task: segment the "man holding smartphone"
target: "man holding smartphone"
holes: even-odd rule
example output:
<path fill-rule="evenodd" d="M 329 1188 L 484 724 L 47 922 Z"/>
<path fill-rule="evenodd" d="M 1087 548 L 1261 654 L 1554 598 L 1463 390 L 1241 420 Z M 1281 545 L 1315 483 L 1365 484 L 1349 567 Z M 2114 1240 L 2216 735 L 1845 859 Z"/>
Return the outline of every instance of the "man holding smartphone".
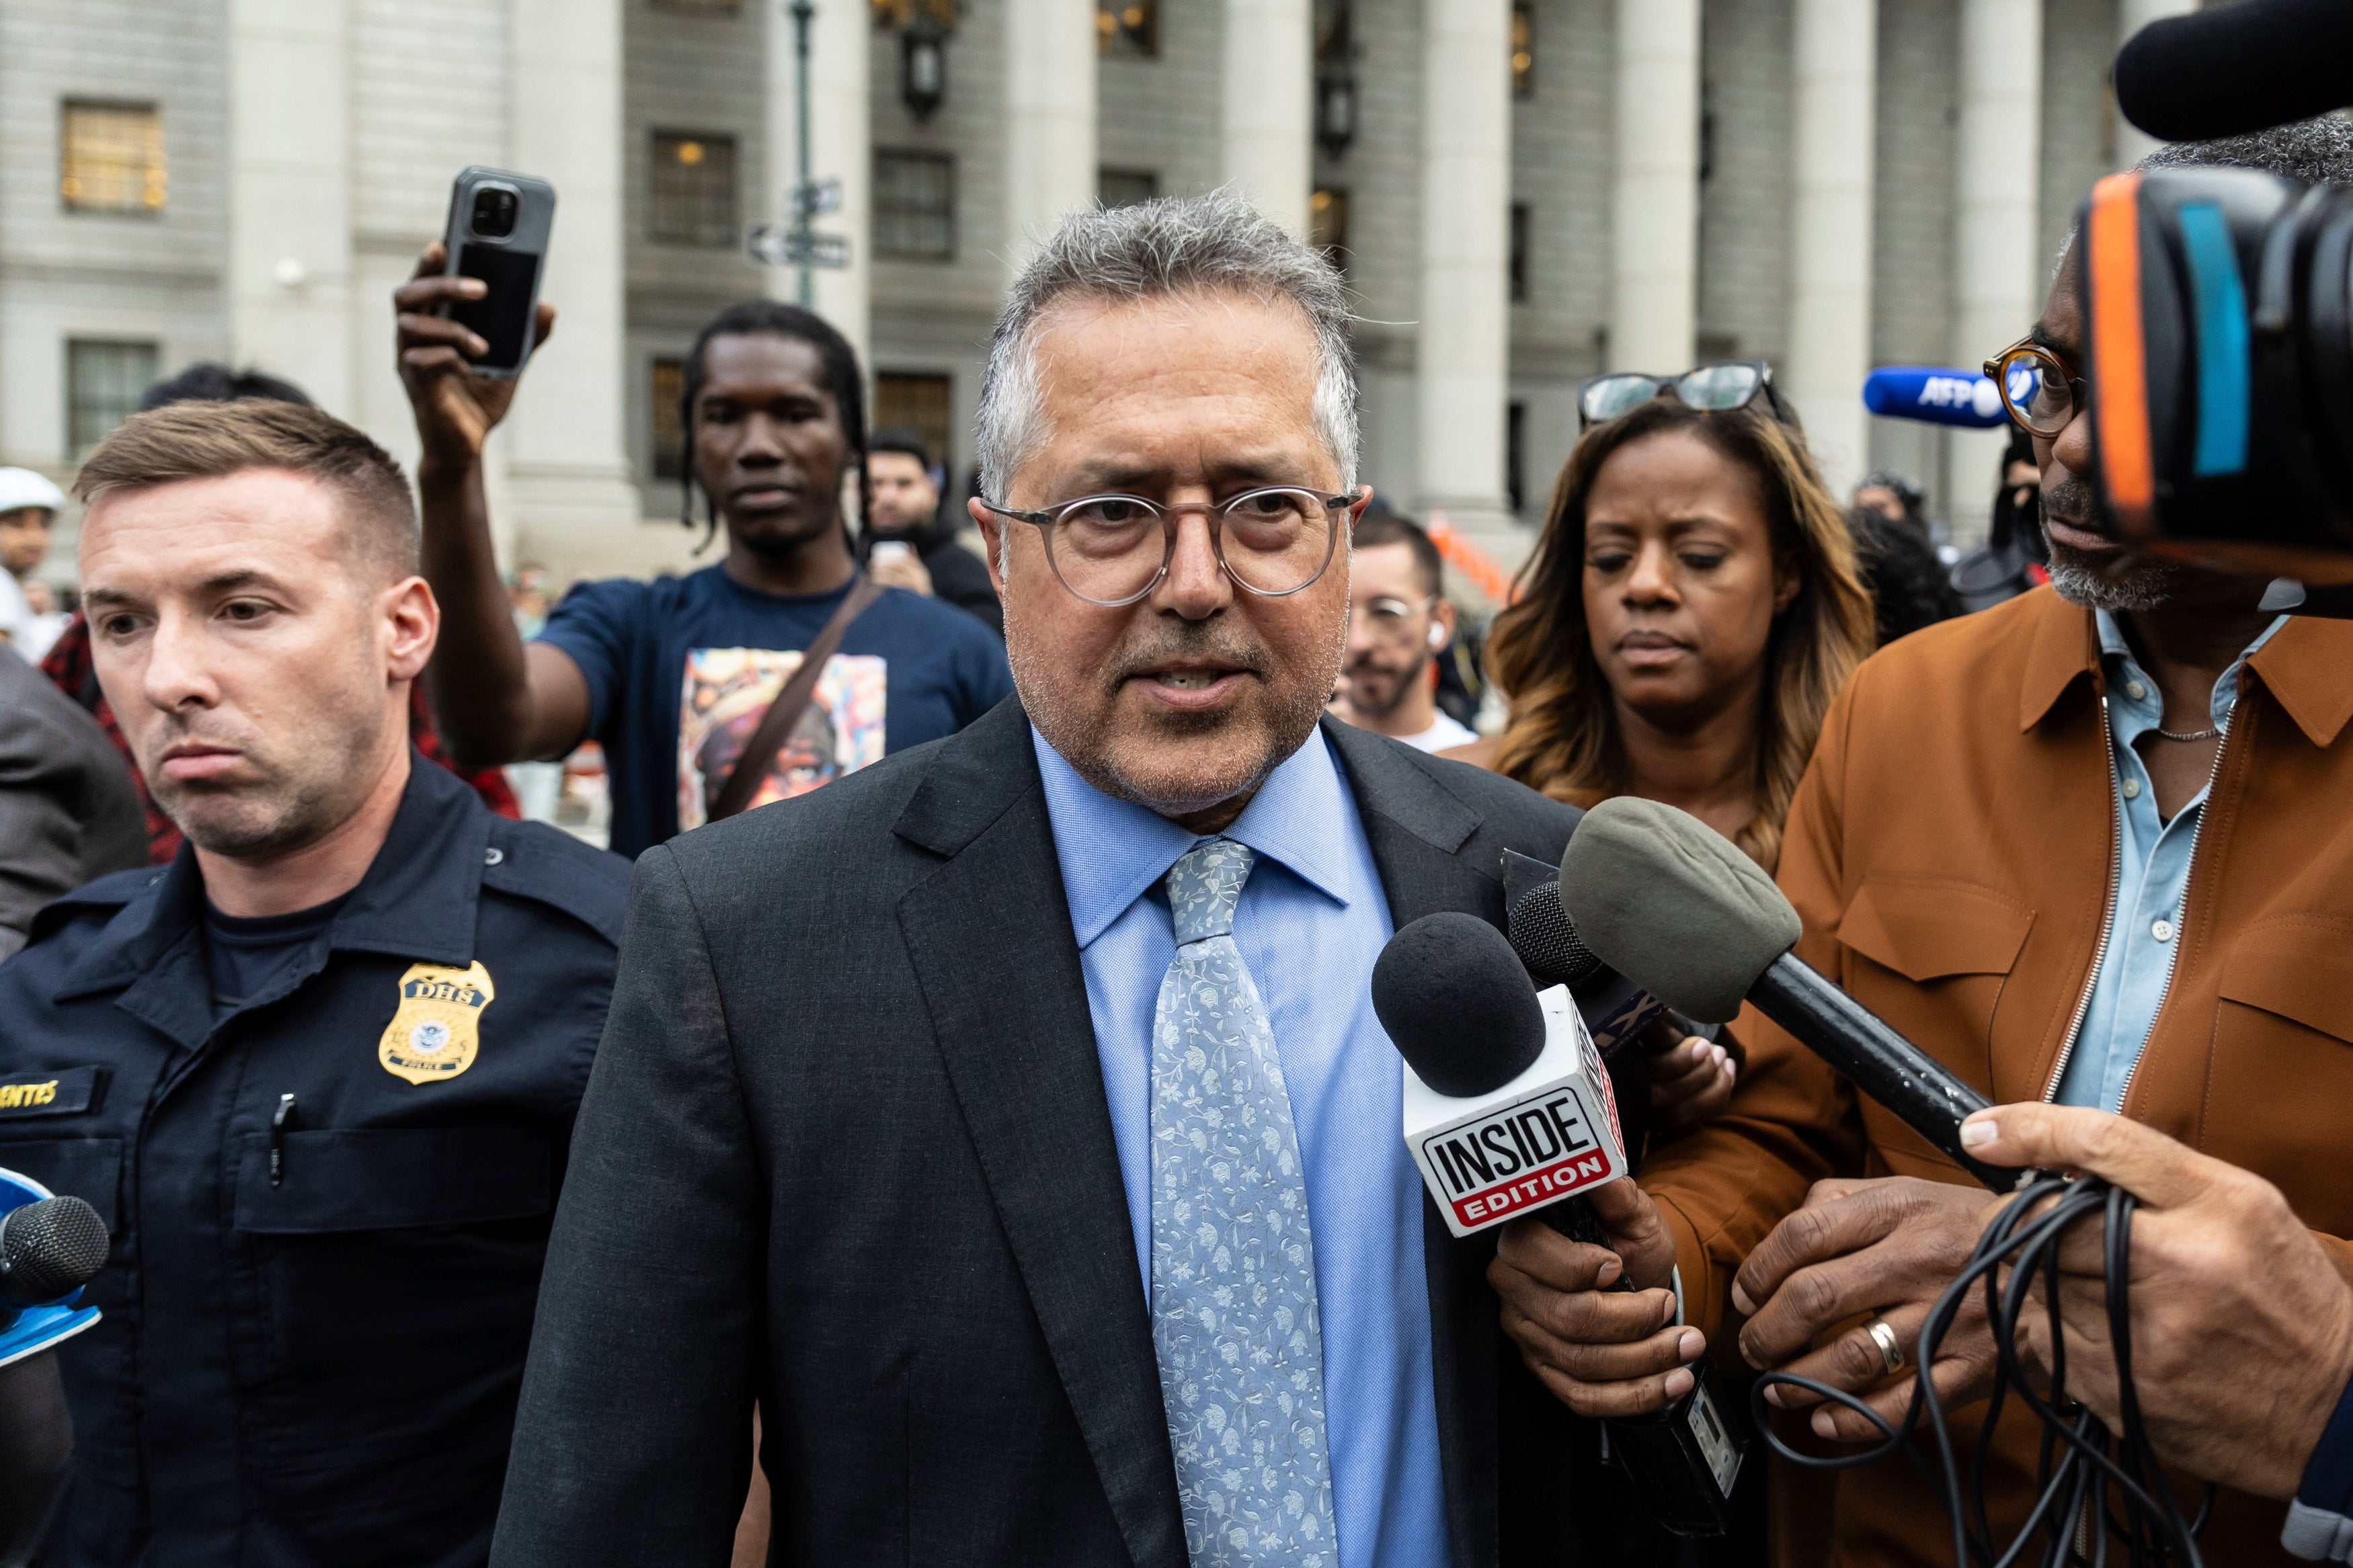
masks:
<path fill-rule="evenodd" d="M 686 357 L 682 466 L 689 510 L 699 489 L 728 541 L 723 563 L 682 577 L 584 584 L 556 607 L 541 635 L 526 645 L 515 629 L 492 547 L 481 458 L 483 440 L 509 408 L 521 378 L 477 372 L 491 340 L 438 310 L 486 297 L 480 279 L 444 275 L 444 247 L 435 244 L 396 293 L 400 372 L 418 422 L 425 574 L 444 605 L 442 646 L 427 676 L 442 731 L 459 755 L 477 763 L 561 758 L 589 738 L 605 747 L 613 783 L 611 847 L 629 857 L 706 821 L 814 789 L 894 752 L 956 732 L 1012 691 L 1002 644 L 971 616 L 936 600 L 874 584 L 858 568 L 841 496 L 865 458 L 863 378 L 850 345 L 817 315 L 770 300 L 731 305 L 703 328 Z M 532 330 L 536 342 L 553 327 L 554 309 L 540 303 Z"/>

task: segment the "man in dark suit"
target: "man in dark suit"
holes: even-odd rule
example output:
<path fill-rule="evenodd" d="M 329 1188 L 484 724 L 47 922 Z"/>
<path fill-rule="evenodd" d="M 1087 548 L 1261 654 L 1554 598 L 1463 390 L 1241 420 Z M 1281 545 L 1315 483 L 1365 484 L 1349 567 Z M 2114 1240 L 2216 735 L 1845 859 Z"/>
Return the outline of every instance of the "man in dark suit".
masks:
<path fill-rule="evenodd" d="M 1073 216 L 1025 272 L 997 328 L 979 426 L 987 536 L 1019 695 L 955 738 L 896 756 L 816 795 L 691 834 L 640 858 L 617 997 L 584 1110 L 540 1311 L 494 1563 L 724 1563 L 744 1489 L 754 1400 L 775 1506 L 770 1562 L 803 1563 L 1485 1565 L 1572 1561 L 1567 1415 L 1508 1352 L 1483 1273 L 1493 1245 L 1449 1238 L 1401 1145 L 1399 1061 L 1369 1009 L 1369 968 L 1392 928 L 1442 909 L 1503 921 L 1502 851 L 1557 859 L 1577 813 L 1508 782 L 1320 718 L 1345 647 L 1355 432 L 1345 292 L 1329 265 L 1230 195 Z"/>

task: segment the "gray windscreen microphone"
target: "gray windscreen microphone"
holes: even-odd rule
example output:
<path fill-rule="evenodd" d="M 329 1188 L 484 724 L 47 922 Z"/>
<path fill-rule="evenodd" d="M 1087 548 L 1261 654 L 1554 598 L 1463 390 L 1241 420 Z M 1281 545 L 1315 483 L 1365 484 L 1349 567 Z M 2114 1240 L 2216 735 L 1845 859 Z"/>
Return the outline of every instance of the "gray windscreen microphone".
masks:
<path fill-rule="evenodd" d="M 1794 954 L 1802 922 L 1769 876 L 1726 839 L 1690 815 L 1656 802 L 1620 795 L 1590 809 L 1573 834 L 1559 874 L 1563 906 L 1584 944 L 1607 964 L 1681 1012 L 1705 1022 L 1729 1022 L 1747 1001 L 1989 1188 L 2007 1193 L 2020 1173 L 1985 1164 L 1967 1153 L 1959 1141 L 1959 1121 L 1990 1103 L 1986 1096 L 1900 1035 Z"/>

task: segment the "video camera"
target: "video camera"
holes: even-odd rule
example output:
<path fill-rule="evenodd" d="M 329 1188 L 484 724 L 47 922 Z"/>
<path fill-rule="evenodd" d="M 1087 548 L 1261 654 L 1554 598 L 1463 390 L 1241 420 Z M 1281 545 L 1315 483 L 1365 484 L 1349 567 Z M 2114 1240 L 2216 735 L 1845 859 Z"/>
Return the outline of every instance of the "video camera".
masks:
<path fill-rule="evenodd" d="M 2165 166 L 2112 175 L 2097 184 L 2084 206 L 2080 230 L 2095 471 L 2103 503 L 2119 538 L 2153 552 L 2196 559 L 2223 569 L 2297 578 L 2308 590 L 2273 607 L 2353 616 L 2353 187 L 2298 183 L 2252 170 Z M 2254 132 L 2353 103 L 2353 7 L 2339 0 L 2253 0 L 2154 24 L 2135 37 L 2116 59 L 2116 90 L 2127 119 L 2154 136 L 2197 141 Z"/>

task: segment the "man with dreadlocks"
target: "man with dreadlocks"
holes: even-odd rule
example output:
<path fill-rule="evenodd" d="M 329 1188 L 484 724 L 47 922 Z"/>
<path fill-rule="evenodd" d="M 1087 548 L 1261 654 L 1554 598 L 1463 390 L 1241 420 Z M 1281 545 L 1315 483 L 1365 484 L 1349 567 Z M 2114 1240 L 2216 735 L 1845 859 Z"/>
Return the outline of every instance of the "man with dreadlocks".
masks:
<path fill-rule="evenodd" d="M 515 631 L 495 564 L 481 458 L 484 438 L 507 410 L 519 382 L 474 374 L 468 362 L 487 345 L 436 307 L 481 293 L 478 280 L 444 276 L 438 244 L 396 292 L 400 371 L 418 422 L 425 574 L 443 605 L 442 640 L 427 679 L 447 739 L 469 760 L 503 762 L 561 757 L 589 738 L 605 747 L 612 783 L 611 848 L 630 856 L 713 818 L 809 790 L 897 751 L 955 732 L 1012 691 L 1003 647 L 976 618 L 931 598 L 875 584 L 859 570 L 842 503 L 847 479 L 856 478 L 863 510 L 866 437 L 862 376 L 853 350 L 834 328 L 811 312 L 765 300 L 728 306 L 701 331 L 686 358 L 681 413 L 684 522 L 692 527 L 697 492 L 704 499 L 706 540 L 723 523 L 728 549 L 722 562 L 681 577 L 592 582 L 572 591 L 529 645 Z M 553 308 L 541 305 L 540 337 L 553 327 Z"/>

